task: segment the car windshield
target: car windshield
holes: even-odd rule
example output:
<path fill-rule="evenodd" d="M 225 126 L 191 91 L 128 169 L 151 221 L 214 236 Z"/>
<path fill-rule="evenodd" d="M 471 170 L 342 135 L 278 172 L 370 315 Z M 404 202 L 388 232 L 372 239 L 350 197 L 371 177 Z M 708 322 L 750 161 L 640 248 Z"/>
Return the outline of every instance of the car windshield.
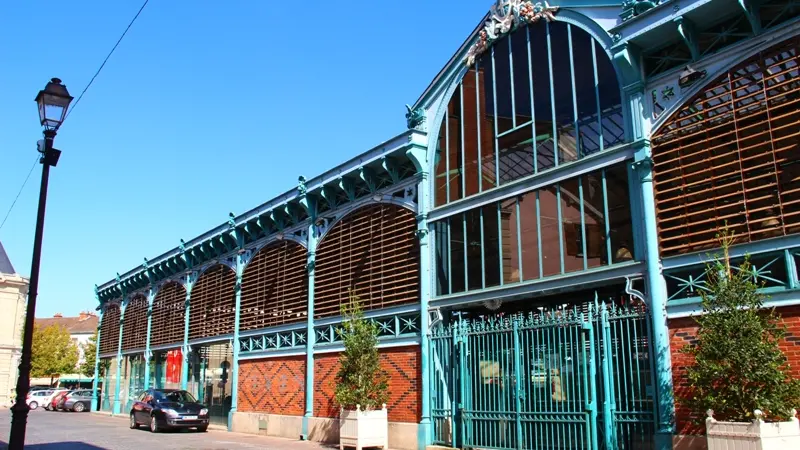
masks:
<path fill-rule="evenodd" d="M 164 402 L 189 403 L 195 403 L 196 401 L 192 395 L 186 391 L 171 391 L 169 392 L 160 392 L 161 395 L 156 397 L 161 401 Z"/>

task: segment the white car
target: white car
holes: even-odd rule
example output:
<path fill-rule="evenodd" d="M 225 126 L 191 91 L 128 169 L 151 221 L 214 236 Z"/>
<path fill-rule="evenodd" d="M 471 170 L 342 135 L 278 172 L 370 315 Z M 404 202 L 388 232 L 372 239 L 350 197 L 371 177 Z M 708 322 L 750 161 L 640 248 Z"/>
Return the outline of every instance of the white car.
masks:
<path fill-rule="evenodd" d="M 53 390 L 36 390 L 28 393 L 26 401 L 30 409 L 33 410 L 37 409 L 41 405 L 47 405 L 47 399 L 52 397 Z"/>

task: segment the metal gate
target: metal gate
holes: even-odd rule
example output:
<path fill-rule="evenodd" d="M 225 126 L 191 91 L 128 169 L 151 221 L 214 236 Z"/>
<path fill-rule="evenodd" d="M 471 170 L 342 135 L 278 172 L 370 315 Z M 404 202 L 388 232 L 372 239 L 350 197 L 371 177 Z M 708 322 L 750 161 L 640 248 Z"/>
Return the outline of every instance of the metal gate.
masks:
<path fill-rule="evenodd" d="M 464 319 L 457 318 L 434 329 L 430 336 L 432 386 L 431 401 L 435 444 L 465 448 L 508 449 L 651 449 L 654 423 L 653 383 L 651 365 L 649 319 L 643 306 L 620 308 L 592 303 L 565 310 Z"/>

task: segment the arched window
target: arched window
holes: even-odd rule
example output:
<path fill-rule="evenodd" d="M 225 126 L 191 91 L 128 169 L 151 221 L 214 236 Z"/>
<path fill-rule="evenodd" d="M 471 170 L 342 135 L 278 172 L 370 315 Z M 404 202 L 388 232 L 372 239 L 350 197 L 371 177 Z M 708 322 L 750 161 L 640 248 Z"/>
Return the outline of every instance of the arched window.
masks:
<path fill-rule="evenodd" d="M 100 353 L 106 354 L 111 353 L 117 353 L 119 342 L 119 331 L 121 312 L 118 304 L 115 303 L 107 305 L 102 318 L 100 336 Z"/>
<path fill-rule="evenodd" d="M 233 269 L 223 264 L 218 264 L 202 273 L 193 287 L 190 303 L 189 332 L 189 339 L 194 339 L 219 336 L 233 333 L 235 317 L 235 291 L 236 275 Z"/>
<path fill-rule="evenodd" d="M 800 133 L 797 126 L 800 121 L 800 75 L 797 62 L 800 37 L 794 37 L 754 55 L 709 83 L 696 95 L 681 106 L 652 137 L 657 214 L 661 252 L 665 256 L 711 248 L 719 245 L 716 236 L 720 229 L 727 226 L 735 233 L 738 243 L 800 232 Z"/>
<path fill-rule="evenodd" d="M 415 234 L 416 220 L 413 212 L 400 206 L 389 204 L 373 204 L 358 209 L 341 220 L 324 237 L 317 248 L 315 279 L 315 318 L 339 315 L 340 305 L 347 302 L 351 292 L 359 297 L 365 309 L 377 309 L 419 301 L 419 251 Z"/>
<path fill-rule="evenodd" d="M 240 316 L 240 327 L 242 331 L 304 321 L 307 316 L 308 292 L 308 277 L 306 269 L 307 250 L 298 243 L 290 240 L 284 240 L 267 245 L 259 251 L 245 269 L 242 278 L 242 286 Z"/>
<path fill-rule="evenodd" d="M 125 350 L 145 348 L 146 344 L 148 299 L 143 295 L 137 295 L 131 299 L 126 307 L 124 319 L 122 342 L 122 349 Z"/>
<path fill-rule="evenodd" d="M 581 158 L 623 143 L 626 139 L 619 86 L 613 66 L 602 47 L 586 31 L 566 23 L 541 21 L 522 27 L 500 39 L 478 59 L 468 71 L 450 99 L 440 127 L 435 173 L 435 205 L 442 205 Z"/>
<path fill-rule="evenodd" d="M 185 310 L 186 290 L 182 285 L 176 282 L 170 282 L 160 288 L 153 302 L 151 324 L 151 346 L 182 343 L 184 337 L 185 319 Z"/>

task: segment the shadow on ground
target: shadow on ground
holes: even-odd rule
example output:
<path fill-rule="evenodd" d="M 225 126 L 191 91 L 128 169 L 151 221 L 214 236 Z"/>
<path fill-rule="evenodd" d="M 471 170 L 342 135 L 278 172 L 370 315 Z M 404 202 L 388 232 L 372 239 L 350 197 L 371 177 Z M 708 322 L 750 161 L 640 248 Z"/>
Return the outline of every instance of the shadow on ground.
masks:
<path fill-rule="evenodd" d="M 94 449 L 101 450 L 107 450 L 103 447 L 100 447 L 82 442 L 74 441 L 69 441 L 65 442 L 36 444 L 25 444 L 25 450 L 57 450 L 55 449 L 64 450 L 90 450 Z M 7 442 L 0 440 L 0 450 L 5 450 L 9 448 Z"/>

